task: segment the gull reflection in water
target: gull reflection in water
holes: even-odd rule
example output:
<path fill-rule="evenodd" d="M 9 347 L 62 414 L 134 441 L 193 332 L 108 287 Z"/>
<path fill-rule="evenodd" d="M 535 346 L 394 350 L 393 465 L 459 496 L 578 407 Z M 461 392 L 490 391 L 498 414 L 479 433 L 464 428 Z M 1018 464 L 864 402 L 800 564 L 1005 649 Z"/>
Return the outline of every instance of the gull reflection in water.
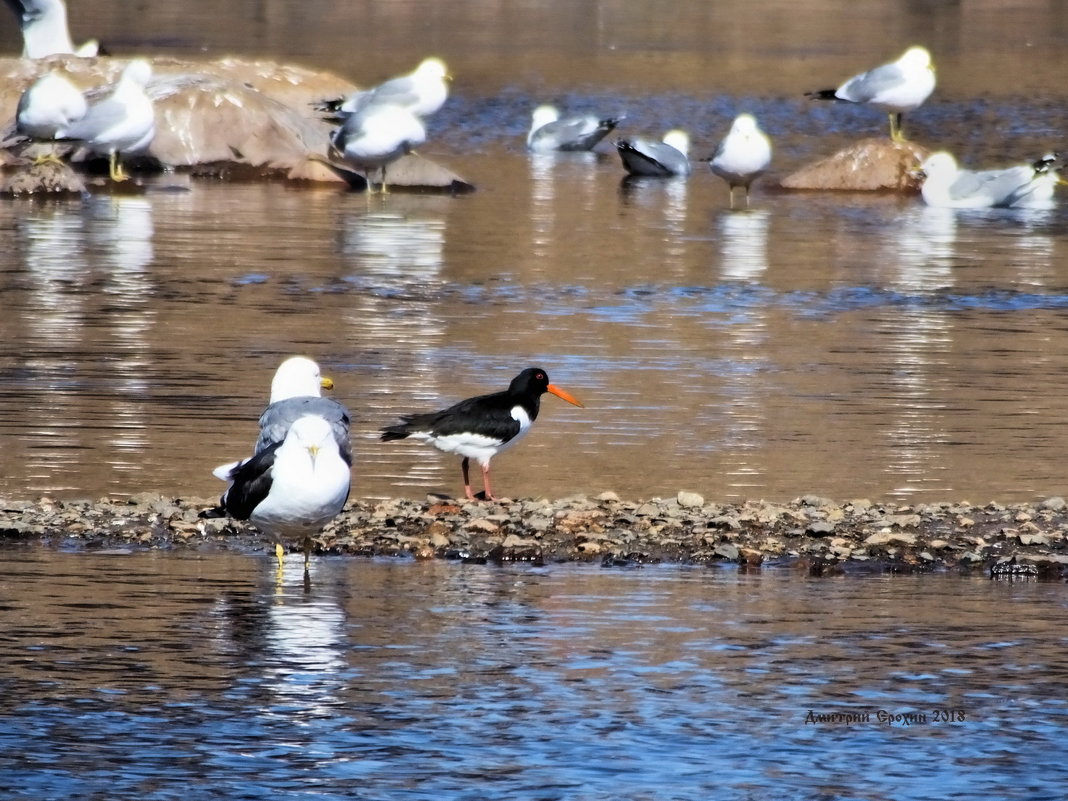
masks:
<path fill-rule="evenodd" d="M 447 227 L 444 212 L 431 213 L 445 198 L 429 199 L 393 197 L 390 210 L 346 215 L 340 222 L 340 253 L 351 298 L 343 315 L 349 342 L 359 343 L 360 350 L 376 354 L 375 363 L 385 367 L 363 390 L 368 405 L 376 409 L 378 424 L 422 405 L 414 399 L 439 397 L 442 376 L 440 352 L 447 344 L 446 325 L 439 311 Z M 412 449 L 384 448 L 377 446 L 359 447 L 360 440 L 377 440 L 377 427 L 358 416 L 353 432 L 361 468 L 369 474 L 385 476 L 394 485 L 427 487 L 440 486 L 444 468 L 441 460 L 414 459 Z M 403 212 L 403 203 L 418 211 Z"/>
<path fill-rule="evenodd" d="M 719 215 L 718 223 L 720 252 L 720 268 L 724 278 L 743 281 L 756 281 L 766 272 L 768 265 L 768 233 L 770 214 L 766 209 L 755 209 L 747 211 L 724 212 Z"/>
<path fill-rule="evenodd" d="M 145 373 L 150 361 L 149 333 L 154 315 L 148 308 L 152 292 L 145 272 L 153 259 L 151 204 L 142 197 L 92 197 L 75 204 L 56 204 L 32 208 L 19 225 L 14 251 L 22 254 L 30 281 L 29 297 L 21 312 L 22 345 L 28 377 L 19 435 L 28 446 L 24 467 L 30 488 L 44 490 L 61 489 L 79 469 L 86 469 L 84 452 L 95 453 L 90 462 L 131 469 L 138 460 L 118 453 L 145 449 L 145 399 L 149 389 Z M 85 361 L 84 352 L 108 353 L 112 358 Z M 72 455 L 81 451 L 81 464 L 73 464 Z"/>
<path fill-rule="evenodd" d="M 577 220 L 587 217 L 598 200 L 595 173 L 598 162 L 597 152 L 583 152 L 529 153 L 531 244 L 531 254 L 535 260 L 552 257 L 554 248 L 560 248 L 569 238 L 561 234 L 572 232 Z M 557 224 L 562 219 L 563 231 Z"/>
<path fill-rule="evenodd" d="M 657 249 L 662 272 L 664 268 L 674 267 L 677 274 L 684 275 L 687 269 L 687 257 L 690 244 L 686 229 L 689 184 L 686 177 L 656 178 L 627 175 L 620 181 L 620 195 L 624 208 L 642 217 L 642 225 L 632 227 L 635 231 L 652 233 L 658 237 Z M 657 225 L 657 216 L 662 222 Z"/>
<path fill-rule="evenodd" d="M 954 266 L 957 261 L 958 218 L 954 210 L 917 204 L 903 213 L 893 235 L 887 238 L 884 262 L 897 272 L 892 282 L 910 301 L 896 305 L 873 321 L 873 331 L 883 343 L 883 358 L 889 368 L 879 373 L 885 386 L 878 389 L 889 423 L 879 429 L 885 445 L 885 472 L 893 483 L 893 493 L 906 498 L 919 492 L 947 490 L 940 451 L 946 445 L 947 429 L 944 417 L 948 362 L 954 339 L 953 322 L 941 297 L 954 285 Z"/>
<path fill-rule="evenodd" d="M 724 281 L 741 282 L 730 296 L 733 300 L 729 322 L 724 331 L 728 361 L 723 371 L 722 411 L 731 421 L 727 427 L 722 469 L 733 491 L 740 497 L 748 497 L 766 485 L 767 461 L 760 452 L 767 438 L 766 367 L 769 339 L 766 298 L 759 288 L 744 287 L 740 284 L 757 284 L 768 269 L 768 234 L 770 214 L 765 208 L 741 211 L 723 210 L 717 217 L 720 271 Z"/>
<path fill-rule="evenodd" d="M 111 419 L 108 424 L 114 431 L 111 445 L 118 452 L 107 460 L 122 473 L 137 473 L 141 468 L 141 455 L 149 448 L 148 427 L 150 414 L 146 401 L 154 389 L 150 379 L 154 368 L 151 340 L 158 312 L 151 306 L 155 293 L 155 284 L 150 270 L 154 257 L 153 205 L 149 199 L 141 196 L 95 197 L 88 207 L 86 238 L 96 269 L 104 274 L 101 319 L 108 340 L 101 349 L 116 356 L 108 368 L 111 393 Z"/>
<path fill-rule="evenodd" d="M 271 692 L 289 707 L 287 714 L 314 716 L 321 715 L 337 705 L 337 692 L 343 680 L 341 674 L 345 666 L 345 616 L 336 598 L 323 595 L 319 582 L 311 581 L 312 592 L 304 588 L 302 578 L 305 569 L 299 560 L 288 560 L 293 564 L 287 564 L 284 582 L 279 584 L 268 611 L 265 640 L 264 679 Z M 301 582 L 302 589 L 293 592 L 292 583 Z"/>

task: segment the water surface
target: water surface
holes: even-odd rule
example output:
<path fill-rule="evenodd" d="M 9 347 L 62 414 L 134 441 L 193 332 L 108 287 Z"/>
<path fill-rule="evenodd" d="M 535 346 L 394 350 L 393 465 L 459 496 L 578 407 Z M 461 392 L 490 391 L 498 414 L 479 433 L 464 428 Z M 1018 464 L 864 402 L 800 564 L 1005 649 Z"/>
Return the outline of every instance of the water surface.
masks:
<path fill-rule="evenodd" d="M 668 567 L 618 571 L 574 566 L 491 568 L 450 564 L 316 558 L 306 587 L 297 560 L 278 578 L 269 556 L 68 553 L 9 547 L 0 552 L 0 766 L 7 798 L 210 799 L 476 799 L 886 799 L 1061 798 L 1066 777 L 1061 746 L 1068 731 L 1063 587 L 1055 584 L 1011 584 L 940 576 L 813 579 L 774 569 L 748 575 L 729 570 Z"/>
<path fill-rule="evenodd" d="M 456 76 L 453 98 L 433 120 L 426 152 L 474 181 L 479 191 L 461 197 L 394 195 L 386 199 L 275 184 L 228 185 L 166 177 L 143 195 L 0 204 L 5 256 L 0 261 L 0 495 L 87 497 L 153 490 L 172 495 L 210 495 L 221 489 L 209 470 L 248 451 L 273 370 L 285 355 L 303 351 L 319 360 L 356 417 L 357 497 L 457 491 L 460 477 L 455 461 L 412 443 L 380 444 L 375 432 L 404 412 L 426 410 L 501 387 L 523 367 L 537 363 L 588 405 L 583 411 L 548 398 L 531 438 L 496 461 L 495 485 L 503 495 L 563 495 L 609 489 L 638 498 L 694 489 L 713 499 L 787 499 L 804 493 L 903 500 L 1032 500 L 1066 492 L 1060 463 L 1068 415 L 1066 211 L 945 213 L 925 208 L 914 198 L 773 192 L 774 178 L 862 136 L 883 135 L 884 116 L 867 110 L 812 105 L 799 96 L 922 41 L 936 54 L 940 88 L 907 123 L 915 139 L 977 164 L 999 164 L 1059 148 L 1065 131 L 1064 10 L 1048 3 L 982 4 L 817 2 L 802 4 L 582 2 L 470 3 L 260 3 L 153 6 L 135 18 L 104 1 L 75 4 L 74 32 L 96 33 L 116 50 L 196 57 L 263 56 L 329 68 L 365 84 L 410 68 L 429 51 L 444 55 Z M 739 110 L 754 111 L 775 141 L 775 165 L 748 212 L 730 213 L 723 184 L 701 167 L 687 182 L 626 183 L 609 145 L 597 157 L 530 159 L 521 146 L 532 106 L 543 101 L 628 116 L 623 133 L 653 134 L 678 124 L 692 131 L 695 157 L 708 154 Z"/>

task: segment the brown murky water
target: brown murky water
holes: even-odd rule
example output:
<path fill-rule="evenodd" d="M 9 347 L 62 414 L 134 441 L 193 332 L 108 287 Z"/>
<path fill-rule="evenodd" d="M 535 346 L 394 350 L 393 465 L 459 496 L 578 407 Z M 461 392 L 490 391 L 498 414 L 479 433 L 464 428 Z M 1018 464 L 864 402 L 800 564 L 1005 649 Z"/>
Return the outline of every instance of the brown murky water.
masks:
<path fill-rule="evenodd" d="M 886 124 L 877 112 L 807 105 L 799 93 L 828 84 L 922 41 L 934 52 L 941 82 L 934 98 L 908 122 L 914 137 L 978 165 L 1032 157 L 1063 141 L 1067 10 L 1041 2 L 1001 3 L 830 3 L 315 3 L 155 4 L 136 20 L 114 3 L 71 3 L 75 39 L 97 34 L 116 52 L 258 55 L 322 66 L 367 84 L 411 67 L 429 51 L 443 55 L 456 76 L 454 96 L 433 122 L 426 152 L 477 183 L 478 192 L 461 198 L 396 194 L 384 201 L 327 189 L 194 182 L 185 190 L 69 202 L 0 204 L 0 454 L 0 495 L 88 497 L 150 490 L 207 496 L 221 489 L 209 469 L 247 451 L 272 372 L 282 356 L 299 351 L 318 358 L 355 414 L 358 497 L 458 490 L 455 460 L 412 443 L 380 444 L 374 433 L 397 415 L 502 387 L 520 368 L 537 362 L 588 404 L 583 411 L 548 398 L 532 437 L 495 462 L 497 490 L 511 496 L 613 490 L 640 497 L 693 489 L 713 498 L 789 498 L 809 491 L 840 498 L 1015 500 L 1062 494 L 1068 374 L 1066 211 L 939 214 L 912 198 L 780 194 L 758 186 L 750 213 L 728 213 L 724 185 L 700 167 L 689 181 L 627 186 L 611 147 L 598 158 L 531 160 L 521 148 L 531 107 L 543 101 L 628 115 L 625 133 L 656 133 L 676 124 L 692 130 L 695 157 L 709 153 L 737 110 L 753 110 L 776 143 L 775 176 Z M 0 48 L 17 50 L 13 31 L 3 28 Z"/>

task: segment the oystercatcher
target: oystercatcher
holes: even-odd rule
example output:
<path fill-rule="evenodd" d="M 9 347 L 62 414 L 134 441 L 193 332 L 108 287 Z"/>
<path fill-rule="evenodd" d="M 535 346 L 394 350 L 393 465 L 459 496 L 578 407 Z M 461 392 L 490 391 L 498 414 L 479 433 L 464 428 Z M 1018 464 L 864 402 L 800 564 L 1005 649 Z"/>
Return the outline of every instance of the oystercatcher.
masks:
<path fill-rule="evenodd" d="M 281 443 L 273 443 L 252 457 L 237 464 L 227 477 L 231 483 L 219 502 L 234 519 L 250 521 L 275 541 L 280 569 L 283 563 L 283 539 L 297 537 L 302 538 L 306 567 L 311 553 L 311 536 L 340 512 L 349 496 L 351 477 L 351 459 L 340 449 L 331 423 L 316 414 L 306 414 L 293 421 Z"/>
<path fill-rule="evenodd" d="M 475 499 L 469 477 L 469 459 L 476 458 L 482 469 L 485 500 L 493 499 L 489 475 L 491 457 L 515 444 L 527 432 L 538 415 L 541 395 L 547 391 L 580 408 L 582 403 L 564 390 L 550 383 L 546 372 L 537 366 L 524 370 L 512 380 L 507 390 L 466 399 L 442 411 L 402 416 L 404 422 L 381 429 L 383 442 L 411 437 L 428 442 L 441 451 L 460 454 L 466 498 Z"/>
<path fill-rule="evenodd" d="M 919 46 L 912 46 L 895 61 L 854 76 L 835 89 L 826 89 L 806 93 L 806 96 L 822 100 L 837 100 L 870 106 L 888 113 L 891 139 L 896 142 L 905 141 L 902 126 L 903 114 L 919 108 L 934 90 L 936 83 L 935 71 L 929 51 Z"/>

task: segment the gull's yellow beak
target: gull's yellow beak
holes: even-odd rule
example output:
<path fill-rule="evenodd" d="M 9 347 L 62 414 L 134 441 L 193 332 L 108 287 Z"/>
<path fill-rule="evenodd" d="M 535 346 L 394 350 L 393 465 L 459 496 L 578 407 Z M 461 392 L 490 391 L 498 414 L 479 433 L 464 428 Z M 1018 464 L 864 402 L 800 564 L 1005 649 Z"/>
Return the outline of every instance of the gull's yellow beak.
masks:
<path fill-rule="evenodd" d="M 333 390 L 334 386 L 334 382 L 331 378 L 327 376 L 322 376 L 320 383 L 322 388 L 328 390 Z"/>

